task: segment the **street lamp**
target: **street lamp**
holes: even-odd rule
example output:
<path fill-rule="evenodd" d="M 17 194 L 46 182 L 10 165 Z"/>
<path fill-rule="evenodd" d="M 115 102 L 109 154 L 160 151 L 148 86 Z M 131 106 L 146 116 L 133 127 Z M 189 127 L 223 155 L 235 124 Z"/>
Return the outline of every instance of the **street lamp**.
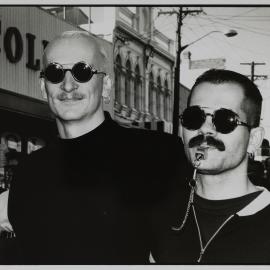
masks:
<path fill-rule="evenodd" d="M 179 111 L 180 83 L 180 58 L 181 52 L 187 48 L 188 47 L 202 39 L 211 34 L 216 33 L 221 33 L 225 35 L 227 37 L 232 37 L 238 35 L 237 31 L 231 29 L 227 31 L 215 30 L 210 32 L 204 35 L 190 43 L 183 46 L 181 46 L 181 34 L 179 29 L 178 34 L 178 48 L 176 57 L 176 61 L 174 83 L 174 93 L 173 114 L 173 135 L 178 136 L 179 126 Z"/>
<path fill-rule="evenodd" d="M 231 29 L 226 31 L 216 30 L 212 31 L 204 35 L 188 44 L 185 45 L 181 47 L 181 52 L 188 47 L 193 44 L 198 42 L 200 40 L 214 33 L 221 33 L 225 35 L 227 37 L 232 37 L 237 35 L 238 34 L 236 30 Z"/>

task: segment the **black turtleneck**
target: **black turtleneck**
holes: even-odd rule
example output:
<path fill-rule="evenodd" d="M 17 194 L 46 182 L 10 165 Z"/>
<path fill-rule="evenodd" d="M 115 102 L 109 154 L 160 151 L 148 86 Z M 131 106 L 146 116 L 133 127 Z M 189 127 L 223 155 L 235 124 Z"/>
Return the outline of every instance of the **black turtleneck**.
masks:
<path fill-rule="evenodd" d="M 143 264 L 148 262 L 149 248 L 149 237 L 148 216 L 152 206 L 157 203 L 162 203 L 169 195 L 172 179 L 180 179 L 179 173 L 184 175 L 181 166 L 183 162 L 183 152 L 182 145 L 171 136 L 137 129 L 131 129 L 120 127 L 107 114 L 104 122 L 93 131 L 73 139 L 57 139 L 50 145 L 35 152 L 20 164 L 11 187 L 9 202 L 9 218 L 17 236 L 21 248 L 23 263 L 32 264 Z"/>

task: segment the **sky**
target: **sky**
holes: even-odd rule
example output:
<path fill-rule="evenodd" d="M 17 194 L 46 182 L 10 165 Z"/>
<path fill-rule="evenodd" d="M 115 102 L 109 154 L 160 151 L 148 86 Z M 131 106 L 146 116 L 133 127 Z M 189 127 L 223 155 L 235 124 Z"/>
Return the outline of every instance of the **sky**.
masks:
<path fill-rule="evenodd" d="M 237 7 L 208 7 L 204 6 L 199 14 L 193 15 L 187 15 L 183 20 L 183 25 L 181 29 L 182 38 L 181 45 L 183 46 L 195 41 L 195 43 L 187 47 L 181 54 L 181 75 L 180 77 L 181 83 L 190 88 L 198 76 L 207 69 L 188 69 L 188 61 L 185 56 L 188 51 L 191 52 L 191 60 L 222 58 L 226 59 L 225 68 L 247 75 L 251 75 L 251 65 L 243 65 L 240 63 L 263 63 L 263 65 L 255 65 L 255 75 L 266 75 L 269 79 L 259 79 L 255 81 L 263 97 L 263 104 L 261 125 L 265 128 L 266 132 L 265 137 L 270 141 L 270 7 L 253 6 Z M 175 39 L 176 21 L 176 15 L 163 15 L 155 18 L 155 24 L 157 29 L 169 36 Z M 237 31 L 237 36 L 228 38 L 222 33 L 231 29 Z M 215 32 L 196 42 L 197 39 L 213 31 L 221 31 Z M 200 9 L 196 7 L 190 7 L 189 10 Z M 170 7 L 165 10 L 171 10 L 174 8 Z M 176 6 L 175 10 L 179 10 Z"/>

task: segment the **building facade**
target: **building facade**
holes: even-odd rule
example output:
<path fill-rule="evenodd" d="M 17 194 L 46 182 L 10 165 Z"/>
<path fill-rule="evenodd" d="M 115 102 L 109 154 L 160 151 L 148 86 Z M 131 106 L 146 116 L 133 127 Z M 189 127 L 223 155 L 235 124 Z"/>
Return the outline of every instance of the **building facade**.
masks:
<path fill-rule="evenodd" d="M 160 129 L 171 134 L 172 126 L 172 108 L 174 69 L 174 62 L 175 58 L 173 54 L 174 45 L 173 41 L 160 32 L 154 27 L 153 20 L 153 7 L 137 7 L 132 11 L 126 7 L 116 7 L 115 26 L 113 33 L 113 47 L 115 86 L 115 103 L 114 101 L 115 118 L 117 121 L 154 129 L 160 124 Z"/>

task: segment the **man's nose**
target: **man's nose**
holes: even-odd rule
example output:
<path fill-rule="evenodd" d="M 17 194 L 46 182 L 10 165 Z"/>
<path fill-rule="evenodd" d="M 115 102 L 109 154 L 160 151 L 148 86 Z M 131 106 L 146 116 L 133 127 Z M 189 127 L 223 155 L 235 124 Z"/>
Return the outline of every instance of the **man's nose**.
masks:
<path fill-rule="evenodd" d="M 205 122 L 204 122 L 199 130 L 200 132 L 201 133 L 205 135 L 211 135 L 211 136 L 215 135 L 217 131 L 216 130 L 215 126 L 212 121 L 212 117 L 211 115 L 207 115 L 206 118 Z"/>
<path fill-rule="evenodd" d="M 76 81 L 73 77 L 70 71 L 66 71 L 65 74 L 64 78 L 60 86 L 63 91 L 67 92 L 71 92 L 77 89 L 78 87 L 78 85 Z"/>

